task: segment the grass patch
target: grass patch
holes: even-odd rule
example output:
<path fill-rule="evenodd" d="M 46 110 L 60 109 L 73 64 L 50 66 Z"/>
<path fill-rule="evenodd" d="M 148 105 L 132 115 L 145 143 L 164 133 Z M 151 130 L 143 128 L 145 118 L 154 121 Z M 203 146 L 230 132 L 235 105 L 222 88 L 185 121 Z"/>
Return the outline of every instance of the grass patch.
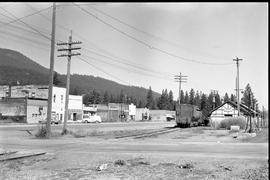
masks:
<path fill-rule="evenodd" d="M 44 127 L 43 125 L 39 127 L 37 133 L 36 132 L 35 137 L 40 139 L 44 139 L 48 138 L 47 135 L 48 131 L 47 133 L 47 129 L 45 125 Z M 61 133 L 59 132 L 51 131 L 50 137 L 60 137 L 61 135 Z"/>

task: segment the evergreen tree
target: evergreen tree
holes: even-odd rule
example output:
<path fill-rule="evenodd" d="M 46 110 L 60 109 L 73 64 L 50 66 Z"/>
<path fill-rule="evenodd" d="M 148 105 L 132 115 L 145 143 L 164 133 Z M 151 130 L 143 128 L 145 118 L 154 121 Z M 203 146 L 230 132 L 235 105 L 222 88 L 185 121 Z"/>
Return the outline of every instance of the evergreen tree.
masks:
<path fill-rule="evenodd" d="M 175 109 L 174 108 L 174 102 L 173 97 L 173 93 L 170 89 L 168 97 L 169 107 L 168 109 L 171 110 Z"/>
<path fill-rule="evenodd" d="M 255 109 L 257 102 L 257 101 L 254 96 L 254 93 L 252 92 L 250 84 L 247 84 L 244 91 L 242 99 L 241 98 L 241 103 L 245 104 L 247 106 L 253 108 L 251 109 Z"/>
<path fill-rule="evenodd" d="M 185 91 L 181 90 L 180 95 L 180 103 L 183 104 L 185 103 L 185 97 L 184 92 Z"/>
<path fill-rule="evenodd" d="M 148 91 L 146 99 L 147 99 L 146 106 L 150 109 L 154 109 L 155 108 L 155 104 L 153 96 L 153 93 L 151 89 L 151 86 L 150 86 Z"/>
<path fill-rule="evenodd" d="M 125 101 L 125 96 L 123 90 L 121 89 L 118 101 L 120 103 L 124 103 Z"/>
<path fill-rule="evenodd" d="M 184 104 L 188 104 L 189 102 L 189 96 L 187 91 L 186 90 L 184 100 Z"/>
<path fill-rule="evenodd" d="M 103 98 L 103 103 L 108 104 L 110 100 L 109 99 L 109 95 L 107 91 L 107 89 L 104 93 Z"/>
<path fill-rule="evenodd" d="M 206 117 L 208 115 L 207 104 L 207 98 L 206 94 L 203 93 L 201 97 L 200 108 L 201 109 L 204 116 Z"/>
<path fill-rule="evenodd" d="M 191 88 L 190 92 L 189 93 L 189 104 L 192 104 L 193 106 L 195 97 L 195 93 L 194 89 Z"/>
<path fill-rule="evenodd" d="M 230 101 L 230 99 L 227 92 L 226 92 L 224 96 L 224 102 L 227 102 L 229 99 Z"/>
<path fill-rule="evenodd" d="M 236 99 L 236 96 L 233 94 L 231 94 L 230 99 L 230 101 L 234 102 L 238 101 Z"/>
<path fill-rule="evenodd" d="M 217 93 L 215 96 L 215 107 L 217 107 L 221 105 L 222 103 L 221 102 L 220 95 Z"/>
<path fill-rule="evenodd" d="M 59 80 L 59 76 L 57 72 L 55 71 L 54 70 L 53 79 L 53 85 L 57 85 L 56 86 L 60 85 L 61 81 Z"/>
<path fill-rule="evenodd" d="M 199 108 L 201 109 L 201 100 L 200 96 L 199 91 L 197 91 L 195 97 L 194 101 L 194 105 L 195 105 Z"/>

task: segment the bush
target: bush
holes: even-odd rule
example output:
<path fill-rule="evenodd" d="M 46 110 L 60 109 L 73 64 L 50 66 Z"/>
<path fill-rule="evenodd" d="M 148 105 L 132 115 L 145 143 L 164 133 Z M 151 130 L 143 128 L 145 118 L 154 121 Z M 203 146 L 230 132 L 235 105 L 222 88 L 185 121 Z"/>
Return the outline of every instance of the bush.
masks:
<path fill-rule="evenodd" d="M 237 118 L 228 118 L 221 121 L 219 128 L 224 128 L 229 130 L 232 125 L 236 125 L 240 126 L 240 129 L 245 129 L 246 123 L 245 119 L 236 117 Z"/>
<path fill-rule="evenodd" d="M 37 134 L 35 136 L 38 138 L 46 138 L 47 136 L 47 131 L 46 126 L 41 125 L 43 126 L 39 127 Z"/>

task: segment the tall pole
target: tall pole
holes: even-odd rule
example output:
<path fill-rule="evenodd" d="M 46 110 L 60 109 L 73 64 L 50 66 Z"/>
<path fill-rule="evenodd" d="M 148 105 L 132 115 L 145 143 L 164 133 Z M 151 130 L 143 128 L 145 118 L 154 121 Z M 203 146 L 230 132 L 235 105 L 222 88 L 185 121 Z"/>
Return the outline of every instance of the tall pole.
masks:
<path fill-rule="evenodd" d="M 57 49 L 59 50 L 57 51 L 67 51 L 68 54 L 59 55 L 58 57 L 67 57 L 68 62 L 67 63 L 67 71 L 66 88 L 66 92 L 65 105 L 65 109 L 64 122 L 62 134 L 66 134 L 67 133 L 67 129 L 68 111 L 69 97 L 70 79 L 70 71 L 71 61 L 71 57 L 74 56 L 80 55 L 80 53 L 76 53 L 72 54 L 72 50 L 77 50 L 82 48 L 78 47 L 72 47 L 73 44 L 81 44 L 81 42 L 72 42 L 72 30 L 71 32 L 71 36 L 70 34 L 68 43 L 59 43 L 56 45 L 68 45 L 68 48 Z"/>
<path fill-rule="evenodd" d="M 238 117 L 240 116 L 240 100 L 239 96 L 240 98 L 239 93 L 239 61 L 243 60 L 241 58 L 240 60 L 237 56 L 235 60 L 234 58 L 233 61 L 236 61 L 237 69 L 237 88 L 236 86 L 237 92 L 237 103 Z"/>
<path fill-rule="evenodd" d="M 56 8 L 56 4 L 54 1 L 53 6 L 52 23 L 52 28 L 51 41 L 51 45 L 50 62 L 50 72 L 49 83 L 48 100 L 47 110 L 47 114 L 46 131 L 47 129 L 46 137 L 49 138 L 51 134 L 51 121 L 52 103 L 53 84 L 54 66 L 54 58 L 55 40 L 55 24 Z"/>
<path fill-rule="evenodd" d="M 65 110 L 64 121 L 63 132 L 61 133 L 65 134 L 67 133 L 67 129 L 66 126 L 67 128 L 68 112 L 69 96 L 70 80 L 70 73 L 71 57 L 71 44 L 70 44 L 72 41 L 72 33 L 69 37 L 68 52 L 68 56 L 67 61 L 68 59 L 67 66 L 67 70 L 66 87 L 66 91 L 65 106 Z"/>
<path fill-rule="evenodd" d="M 177 74 L 175 77 L 176 82 L 179 82 L 179 99 L 178 97 L 179 101 L 178 103 L 180 107 L 181 102 L 180 104 L 181 98 L 181 83 L 186 83 L 187 78 L 186 80 L 186 78 L 189 76 L 185 76 L 181 74 L 181 71 L 178 76 Z"/>

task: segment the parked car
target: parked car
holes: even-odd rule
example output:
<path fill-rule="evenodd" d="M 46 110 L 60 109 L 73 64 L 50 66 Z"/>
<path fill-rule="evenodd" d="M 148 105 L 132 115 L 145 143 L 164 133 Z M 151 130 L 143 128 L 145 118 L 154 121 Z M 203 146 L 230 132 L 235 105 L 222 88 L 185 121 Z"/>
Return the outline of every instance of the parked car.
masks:
<path fill-rule="evenodd" d="M 97 115 L 83 115 L 83 119 L 82 122 L 85 123 L 101 123 L 102 121 L 101 122 L 101 117 Z"/>
<path fill-rule="evenodd" d="M 170 114 L 166 114 L 166 120 L 169 121 L 175 120 L 175 119 L 174 115 Z"/>

